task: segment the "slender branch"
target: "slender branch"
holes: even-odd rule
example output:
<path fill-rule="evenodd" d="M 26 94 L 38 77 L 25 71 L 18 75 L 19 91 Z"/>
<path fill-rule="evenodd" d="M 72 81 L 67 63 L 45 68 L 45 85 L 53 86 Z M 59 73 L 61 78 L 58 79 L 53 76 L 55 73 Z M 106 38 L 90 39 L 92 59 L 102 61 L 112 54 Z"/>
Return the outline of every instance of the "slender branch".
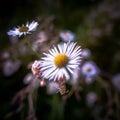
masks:
<path fill-rule="evenodd" d="M 40 57 L 39 53 L 35 50 L 27 39 L 26 38 L 26 42 L 28 46 L 35 54 L 39 59 Z"/>
<path fill-rule="evenodd" d="M 32 119 L 33 120 L 37 120 L 35 114 L 34 106 L 33 103 L 33 99 L 32 95 L 33 91 L 30 91 L 28 95 L 28 98 L 29 110 L 27 118 L 27 120 Z"/>
<path fill-rule="evenodd" d="M 106 82 L 101 78 L 97 76 L 96 79 L 102 86 L 105 90 L 109 101 L 110 99 L 111 101 L 112 97 L 110 90 L 110 87 L 108 83 Z"/>

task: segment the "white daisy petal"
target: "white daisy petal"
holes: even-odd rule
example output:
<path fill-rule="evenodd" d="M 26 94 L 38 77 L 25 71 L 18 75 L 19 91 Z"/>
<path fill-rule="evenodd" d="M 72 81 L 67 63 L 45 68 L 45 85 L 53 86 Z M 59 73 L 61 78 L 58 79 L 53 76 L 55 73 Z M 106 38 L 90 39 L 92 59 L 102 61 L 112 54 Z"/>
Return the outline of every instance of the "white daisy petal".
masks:
<path fill-rule="evenodd" d="M 38 22 L 33 21 L 28 27 L 29 27 L 29 31 L 35 31 L 38 25 Z"/>
<path fill-rule="evenodd" d="M 53 48 L 48 51 L 48 53 L 44 53 L 45 56 L 41 58 L 42 60 L 41 71 L 42 69 L 43 75 L 46 79 L 53 80 L 55 81 L 56 79 L 60 79 L 64 77 L 67 79 L 70 79 L 70 74 L 73 74 L 73 70 L 77 68 L 75 67 L 79 67 L 81 59 L 81 49 L 80 47 L 75 44 L 77 43 L 70 42 L 68 43 L 64 43 L 60 44 L 59 43 L 57 47 L 54 46 Z"/>
<path fill-rule="evenodd" d="M 38 25 L 38 22 L 33 21 L 32 23 L 27 22 L 26 25 L 21 25 L 21 27 L 19 26 L 12 29 L 14 30 L 10 30 L 6 33 L 10 36 L 19 36 L 19 37 L 23 35 L 30 34 L 31 34 L 31 32 L 35 31 Z"/>

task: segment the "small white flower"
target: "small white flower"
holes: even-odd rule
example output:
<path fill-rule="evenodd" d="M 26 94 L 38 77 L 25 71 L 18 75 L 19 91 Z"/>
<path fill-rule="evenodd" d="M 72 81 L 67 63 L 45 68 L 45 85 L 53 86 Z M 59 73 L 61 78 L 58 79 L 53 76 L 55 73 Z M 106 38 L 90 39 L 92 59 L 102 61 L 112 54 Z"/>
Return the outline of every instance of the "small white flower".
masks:
<path fill-rule="evenodd" d="M 21 61 L 13 61 L 9 59 L 6 61 L 5 62 L 3 65 L 3 74 L 6 76 L 10 76 L 14 74 L 20 67 L 21 65 Z"/>
<path fill-rule="evenodd" d="M 7 59 L 10 58 L 10 53 L 8 51 L 4 51 L 1 55 L 2 60 L 3 59 Z"/>
<path fill-rule="evenodd" d="M 77 68 L 75 69 L 74 70 L 74 75 L 73 73 L 71 79 L 71 83 L 74 87 L 77 83 L 78 85 L 78 81 L 80 76 L 80 70 L 81 69 Z"/>
<path fill-rule="evenodd" d="M 84 63 L 81 68 L 81 71 L 82 75 L 86 78 L 84 79 L 86 84 L 89 84 L 93 82 L 94 81 L 93 77 L 97 76 L 99 72 L 99 70 L 95 63 L 92 61 L 88 61 Z"/>
<path fill-rule="evenodd" d="M 82 74 L 87 77 L 92 77 L 97 75 L 99 71 L 98 68 L 95 63 L 91 61 L 88 61 L 84 63 L 81 69 Z"/>
<path fill-rule="evenodd" d="M 96 93 L 91 91 L 92 92 L 89 92 L 86 96 L 86 102 L 88 106 L 92 106 L 95 102 L 97 100 L 97 96 Z"/>
<path fill-rule="evenodd" d="M 87 48 L 86 48 L 82 50 L 82 57 L 85 58 L 89 58 L 91 55 L 91 51 Z"/>
<path fill-rule="evenodd" d="M 19 26 L 12 29 L 14 30 L 9 30 L 7 33 L 8 35 L 13 36 L 19 36 L 19 37 L 23 35 L 30 34 L 31 34 L 32 31 L 35 31 L 38 25 L 38 22 L 32 21 L 31 23 L 27 22 L 26 25 L 22 25 L 21 27 Z"/>
<path fill-rule="evenodd" d="M 112 79 L 112 83 L 116 86 L 119 91 L 120 91 L 120 73 L 115 75 L 114 75 Z"/>
<path fill-rule="evenodd" d="M 61 32 L 60 33 L 60 38 L 65 42 L 69 42 L 74 41 L 75 37 L 74 33 L 68 30 L 66 30 Z"/>
<path fill-rule="evenodd" d="M 29 74 L 26 74 L 23 80 L 24 84 L 30 84 L 34 79 L 34 77 L 32 73 L 27 73 Z"/>
<path fill-rule="evenodd" d="M 70 78 L 70 74 L 74 74 L 74 69 L 75 69 L 80 65 L 81 57 L 81 50 L 80 46 L 76 46 L 76 43 L 72 43 L 74 42 L 70 43 L 66 43 L 58 44 L 58 46 L 53 48 L 48 51 L 48 53 L 44 53 L 45 57 L 42 57 L 42 61 L 43 59 L 41 66 L 42 73 L 44 77 L 51 80 L 52 79 L 56 80 L 56 79 L 60 80 L 58 79 L 63 78 L 69 79 Z"/>
<path fill-rule="evenodd" d="M 49 94 L 53 94 L 58 92 L 59 90 L 59 84 L 56 82 L 52 82 L 54 81 L 50 82 L 47 84 L 47 91 Z"/>
<path fill-rule="evenodd" d="M 47 41 L 48 39 L 47 33 L 43 31 L 40 31 L 37 36 L 37 39 L 35 43 L 37 44 L 40 43 Z"/>

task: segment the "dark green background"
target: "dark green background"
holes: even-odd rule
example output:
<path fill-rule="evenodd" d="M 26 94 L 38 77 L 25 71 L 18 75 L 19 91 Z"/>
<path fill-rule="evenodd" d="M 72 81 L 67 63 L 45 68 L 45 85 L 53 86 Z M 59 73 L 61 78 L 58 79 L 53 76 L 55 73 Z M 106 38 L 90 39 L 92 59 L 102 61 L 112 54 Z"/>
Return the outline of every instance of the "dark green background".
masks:
<path fill-rule="evenodd" d="M 10 47 L 10 41 L 8 36 L 7 31 L 17 25 L 20 25 L 26 23 L 26 21 L 31 21 L 38 18 L 40 16 L 47 17 L 51 16 L 55 16 L 55 22 L 54 20 L 55 27 L 62 30 L 69 29 L 75 33 L 78 39 L 78 43 L 82 45 L 82 48 L 87 47 L 91 50 L 92 54 L 92 60 L 94 60 L 102 71 L 104 73 L 110 74 L 111 76 L 115 74 L 120 72 L 120 24 L 120 4 L 119 0 L 60 0 L 10 0 L 12 1 L 5 0 L 1 0 L 0 3 L 0 54 L 6 49 Z M 82 91 L 81 96 L 81 101 L 77 101 L 73 94 L 67 102 L 64 113 L 61 103 L 61 98 L 58 94 L 53 96 L 46 95 L 44 88 L 41 88 L 37 91 L 41 93 L 38 96 L 36 111 L 36 115 L 38 119 L 46 120 L 51 119 L 60 119 L 60 120 L 64 118 L 65 120 L 69 119 L 82 120 L 93 120 L 92 110 L 85 106 L 85 96 L 86 92 L 90 89 L 97 91 L 99 91 L 99 85 L 95 83 L 95 84 L 86 89 Z M 28 71 L 26 70 L 25 66 L 22 66 L 19 71 L 18 71 L 13 75 L 9 77 L 4 76 L 2 72 L 2 65 L 4 61 L 0 60 L 0 96 L 0 120 L 4 119 L 5 115 L 9 112 L 16 108 L 11 108 L 11 101 L 14 95 L 21 89 L 25 87 L 22 80 Z M 100 98 L 101 96 L 100 106 L 97 106 L 103 108 L 100 113 L 101 119 L 105 116 L 107 107 L 104 107 L 107 101 L 103 91 L 101 90 Z M 101 34 L 97 36 L 96 34 L 89 34 L 95 30 L 95 29 L 100 30 Z M 10 119 L 22 120 L 20 119 L 21 113 Z M 27 112 L 27 104 L 22 112 L 25 116 Z M 109 120 L 115 120 L 116 116 L 112 116 Z M 116 54 L 118 54 L 118 59 L 119 60 L 115 61 Z M 108 79 L 104 74 L 101 77 Z M 108 24 L 108 31 L 106 30 Z M 51 106 L 54 105 L 53 109 Z"/>

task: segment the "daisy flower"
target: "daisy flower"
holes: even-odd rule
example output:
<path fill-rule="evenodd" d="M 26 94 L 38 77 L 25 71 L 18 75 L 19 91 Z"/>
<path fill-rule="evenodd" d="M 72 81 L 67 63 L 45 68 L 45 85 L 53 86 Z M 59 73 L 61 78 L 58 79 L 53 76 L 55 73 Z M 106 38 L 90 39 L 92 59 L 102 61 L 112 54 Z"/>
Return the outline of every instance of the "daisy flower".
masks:
<path fill-rule="evenodd" d="M 82 57 L 86 59 L 90 57 L 91 56 L 91 52 L 88 48 L 84 48 L 82 51 Z"/>
<path fill-rule="evenodd" d="M 116 88 L 120 91 L 120 73 L 117 74 L 112 77 L 112 82 Z"/>
<path fill-rule="evenodd" d="M 81 72 L 84 77 L 85 75 L 85 81 L 88 85 L 89 84 L 93 82 L 93 79 L 91 79 L 99 73 L 99 70 L 95 63 L 91 61 L 88 61 L 84 63 L 81 68 Z"/>
<path fill-rule="evenodd" d="M 71 77 L 71 83 L 74 87 L 77 83 L 78 85 L 78 80 L 80 76 L 80 70 L 81 69 L 78 68 L 74 69 L 74 73 Z"/>
<path fill-rule="evenodd" d="M 34 79 L 34 77 L 32 73 L 27 73 L 29 74 L 26 74 L 23 80 L 24 84 L 30 84 Z"/>
<path fill-rule="evenodd" d="M 23 35 L 30 34 L 31 34 L 32 31 L 35 31 L 38 25 L 38 22 L 32 21 L 31 23 L 27 22 L 26 25 L 22 25 L 21 27 L 19 26 L 12 29 L 14 30 L 9 30 L 7 33 L 8 35 L 13 36 L 19 36 L 19 37 Z"/>
<path fill-rule="evenodd" d="M 57 80 L 58 80 L 62 78 L 69 79 L 70 79 L 70 74 L 73 74 L 74 70 L 75 69 L 80 65 L 81 57 L 81 50 L 80 46 L 77 46 L 76 43 L 72 42 L 74 43 L 62 43 L 57 45 L 57 47 L 54 46 L 53 48 L 48 51 L 48 53 L 44 53 L 45 56 L 41 58 L 42 60 L 41 68 L 43 76 L 47 79 L 52 80 L 50 79 Z"/>
<path fill-rule="evenodd" d="M 91 108 L 93 104 L 94 106 L 94 104 L 97 100 L 97 94 L 95 92 L 91 91 L 92 92 L 87 93 L 86 98 L 86 102 L 89 107 L 91 106 Z"/>
<path fill-rule="evenodd" d="M 6 76 L 12 76 L 16 71 L 17 73 L 17 69 L 18 71 L 21 65 L 21 61 L 17 60 L 19 61 L 14 61 L 10 59 L 9 59 L 5 61 L 3 65 L 3 74 Z"/>
<path fill-rule="evenodd" d="M 47 86 L 47 91 L 49 94 L 53 94 L 58 92 L 59 90 L 59 84 L 56 82 L 52 81 L 48 83 Z"/>
<path fill-rule="evenodd" d="M 97 75 L 98 73 L 98 69 L 95 63 L 91 61 L 88 61 L 84 63 L 81 69 L 83 75 L 91 77 Z"/>
<path fill-rule="evenodd" d="M 74 33 L 68 30 L 66 30 L 61 32 L 60 33 L 60 38 L 65 42 L 69 42 L 74 41 L 75 37 Z"/>

